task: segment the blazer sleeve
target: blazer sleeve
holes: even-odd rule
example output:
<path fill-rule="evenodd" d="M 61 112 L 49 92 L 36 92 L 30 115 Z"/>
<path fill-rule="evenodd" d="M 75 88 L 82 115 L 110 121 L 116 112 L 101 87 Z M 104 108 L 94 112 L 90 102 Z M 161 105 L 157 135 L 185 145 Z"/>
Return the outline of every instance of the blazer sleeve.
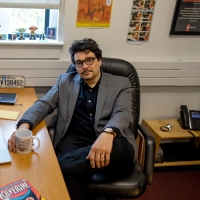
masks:
<path fill-rule="evenodd" d="M 111 116 L 109 120 L 103 129 L 109 127 L 116 127 L 120 132 L 123 136 L 125 136 L 124 134 L 132 123 L 133 122 L 132 107 L 132 91 L 133 89 L 129 80 L 130 79 L 125 78 L 124 80 L 123 78 L 123 84 L 115 100 L 112 111 Z"/>
<path fill-rule="evenodd" d="M 18 125 L 24 121 L 28 121 L 31 122 L 32 126 L 31 128 L 33 128 L 43 120 L 46 116 L 50 114 L 57 108 L 58 104 L 58 97 L 59 83 L 62 76 L 61 74 L 58 79 L 55 85 L 49 90 L 45 96 L 35 102 L 24 114 L 20 120 L 17 125 Z"/>

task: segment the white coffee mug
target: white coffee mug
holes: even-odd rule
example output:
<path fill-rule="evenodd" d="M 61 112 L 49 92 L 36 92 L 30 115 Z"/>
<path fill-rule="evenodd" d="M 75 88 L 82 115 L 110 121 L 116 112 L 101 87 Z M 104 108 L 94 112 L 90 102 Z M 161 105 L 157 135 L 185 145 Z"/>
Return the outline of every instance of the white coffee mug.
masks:
<path fill-rule="evenodd" d="M 32 135 L 32 131 L 25 129 L 21 129 L 16 131 L 16 152 L 20 154 L 27 154 L 31 152 L 33 150 L 35 150 L 39 148 L 40 146 L 40 141 L 38 137 Z M 33 140 L 36 139 L 38 140 L 38 146 L 35 148 L 33 145 Z"/>

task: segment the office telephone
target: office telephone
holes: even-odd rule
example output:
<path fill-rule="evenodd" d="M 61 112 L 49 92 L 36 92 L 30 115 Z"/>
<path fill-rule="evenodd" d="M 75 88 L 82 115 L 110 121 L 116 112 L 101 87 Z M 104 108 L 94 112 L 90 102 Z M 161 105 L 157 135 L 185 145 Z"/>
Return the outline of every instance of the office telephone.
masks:
<path fill-rule="evenodd" d="M 181 127 L 184 129 L 199 130 L 200 130 L 200 111 L 196 110 L 189 110 L 188 112 L 188 109 L 186 105 L 181 105 L 180 108 L 180 119 L 179 119 Z"/>

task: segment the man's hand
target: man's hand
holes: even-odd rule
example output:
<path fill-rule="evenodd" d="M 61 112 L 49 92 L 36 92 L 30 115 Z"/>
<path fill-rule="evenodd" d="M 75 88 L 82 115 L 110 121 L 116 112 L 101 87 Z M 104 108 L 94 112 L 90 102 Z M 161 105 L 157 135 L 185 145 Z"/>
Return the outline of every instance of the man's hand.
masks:
<path fill-rule="evenodd" d="M 10 137 L 8 141 L 8 146 L 9 150 L 16 152 L 16 138 L 15 134 L 16 136 L 16 131 L 14 132 L 13 133 Z M 27 123 L 23 123 L 18 127 L 18 131 L 20 129 L 29 129 L 30 127 L 31 126 Z"/>
<path fill-rule="evenodd" d="M 110 154 L 112 149 L 113 143 L 114 135 L 106 133 L 107 132 L 102 132 L 98 138 L 97 139 L 92 146 L 88 155 L 86 158 L 88 160 L 90 160 L 91 167 L 94 168 L 96 167 L 99 168 L 103 167 L 108 165 L 110 161 Z"/>

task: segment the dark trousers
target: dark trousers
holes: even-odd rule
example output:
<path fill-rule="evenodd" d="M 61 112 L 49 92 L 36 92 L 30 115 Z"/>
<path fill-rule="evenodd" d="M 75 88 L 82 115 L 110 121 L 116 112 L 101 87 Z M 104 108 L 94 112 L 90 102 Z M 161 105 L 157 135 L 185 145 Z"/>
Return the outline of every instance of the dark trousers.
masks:
<path fill-rule="evenodd" d="M 110 157 L 110 162 L 108 166 L 100 168 L 92 168 L 90 165 L 90 160 L 85 160 L 92 146 L 90 145 L 80 148 L 80 145 L 74 144 L 74 149 L 72 143 L 70 148 L 72 151 L 63 155 L 57 155 L 58 161 L 68 190 L 71 200 L 82 200 L 86 199 L 87 189 L 90 183 L 91 177 L 94 173 L 102 171 L 103 172 L 114 173 L 118 174 L 120 170 L 126 167 L 133 162 L 135 153 L 132 145 L 128 142 L 126 138 L 122 137 L 116 137 L 113 142 L 113 146 Z"/>

